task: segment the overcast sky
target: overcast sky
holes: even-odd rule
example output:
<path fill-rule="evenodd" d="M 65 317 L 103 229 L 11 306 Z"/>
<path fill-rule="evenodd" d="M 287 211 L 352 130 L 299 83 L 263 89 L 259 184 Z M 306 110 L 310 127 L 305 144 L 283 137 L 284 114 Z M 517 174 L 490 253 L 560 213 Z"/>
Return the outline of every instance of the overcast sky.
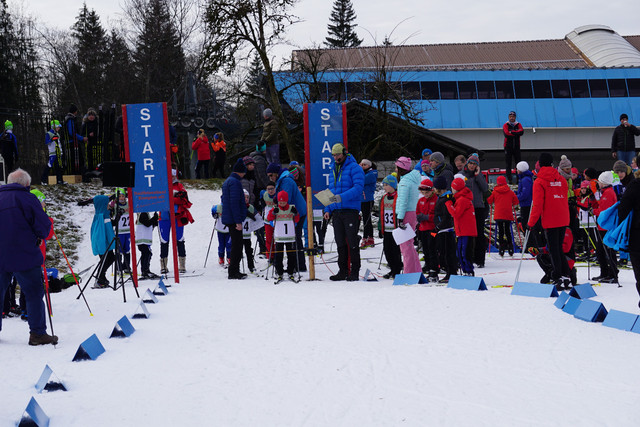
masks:
<path fill-rule="evenodd" d="M 373 45 L 375 39 L 380 44 L 387 34 L 395 44 L 415 44 L 554 39 L 562 38 L 576 27 L 591 24 L 603 24 L 612 28 L 621 35 L 640 35 L 640 2 L 612 0 L 606 2 L 593 0 L 540 0 L 520 2 L 487 0 L 482 1 L 474 0 L 423 1 L 407 0 L 352 0 L 357 17 L 357 32 L 364 40 L 363 45 Z M 291 12 L 304 21 L 292 26 L 288 36 L 293 46 L 279 47 L 274 53 L 279 56 L 289 56 L 293 47 L 307 47 L 324 41 L 333 0 L 301 0 Z M 13 7 L 19 4 L 38 20 L 67 30 L 73 23 L 83 2 L 78 0 L 8 0 Z M 121 0 L 86 0 L 88 7 L 97 11 L 104 26 L 109 28 L 111 22 L 122 18 Z"/>

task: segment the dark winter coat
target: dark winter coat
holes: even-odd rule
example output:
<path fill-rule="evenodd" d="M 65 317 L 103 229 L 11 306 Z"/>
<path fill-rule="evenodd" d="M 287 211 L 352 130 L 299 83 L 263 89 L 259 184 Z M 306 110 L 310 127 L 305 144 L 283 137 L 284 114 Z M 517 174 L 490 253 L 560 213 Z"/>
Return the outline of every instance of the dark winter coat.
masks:
<path fill-rule="evenodd" d="M 247 208 L 242 185 L 241 178 L 238 174 L 234 172 L 224 181 L 222 188 L 222 204 L 224 207 L 222 214 L 222 223 L 228 226 L 235 226 L 235 224 L 242 224 L 247 215 Z"/>
<path fill-rule="evenodd" d="M 623 151 L 635 151 L 635 136 L 640 135 L 640 130 L 638 130 L 636 126 L 632 125 L 626 126 L 620 125 L 615 128 L 612 136 L 611 149 L 612 152 Z"/>
<path fill-rule="evenodd" d="M 473 197 L 473 205 L 476 209 L 485 207 L 484 195 L 488 190 L 488 185 L 485 177 L 483 173 L 479 173 L 477 174 L 473 171 L 468 170 L 465 165 L 463 172 L 466 178 L 465 185 L 472 191 Z"/>
<path fill-rule="evenodd" d="M 262 141 L 265 141 L 267 146 L 271 146 L 279 143 L 279 134 L 278 123 L 276 119 L 272 117 L 264 122 L 263 128 L 263 132 L 261 138 Z"/>
<path fill-rule="evenodd" d="M 5 131 L 0 136 L 0 154 L 8 161 L 13 159 L 16 163 L 18 160 L 18 150 L 17 139 L 13 132 L 9 132 Z M 6 171 L 7 176 L 11 171 Z"/>
<path fill-rule="evenodd" d="M 447 209 L 453 218 L 454 222 L 454 227 L 456 235 L 460 237 L 465 236 L 469 236 L 473 237 L 477 236 L 477 230 L 475 218 L 475 212 L 472 201 L 473 197 L 470 189 L 466 187 L 454 194 L 455 204 L 450 200 L 445 203 Z"/>
<path fill-rule="evenodd" d="M 445 177 L 446 181 L 447 189 L 451 189 L 451 184 L 454 178 L 453 167 L 449 164 L 444 163 L 439 165 L 436 169 L 433 170 L 434 174 L 433 180 L 441 175 Z"/>
<path fill-rule="evenodd" d="M 307 209 L 306 202 L 295 181 L 287 170 L 283 170 L 276 182 L 276 195 L 281 191 L 285 191 L 288 195 L 289 202 L 295 206 L 301 218 L 307 215 Z"/>
<path fill-rule="evenodd" d="M 86 138 L 87 142 L 91 144 L 96 144 L 98 140 L 98 118 L 92 121 L 85 116 L 83 119 L 81 130 L 81 135 Z M 89 136 L 92 132 L 94 136 Z"/>
<path fill-rule="evenodd" d="M 546 229 L 569 226 L 569 209 L 567 196 L 568 192 L 568 188 L 567 181 L 558 173 L 557 169 L 550 167 L 541 167 L 533 186 L 533 196 L 528 226 L 533 227 L 540 217 L 542 220 L 542 227 Z"/>
<path fill-rule="evenodd" d="M 361 207 L 361 197 L 364 187 L 364 172 L 351 154 L 348 154 L 341 165 L 334 165 L 329 176 L 329 188 L 333 194 L 341 196 L 341 202 L 331 204 L 325 207 L 325 212 L 329 212 L 340 209 L 351 209 L 360 211 Z"/>
<path fill-rule="evenodd" d="M 529 170 L 523 172 L 518 175 L 518 188 L 516 193 L 519 203 L 521 207 L 527 207 L 531 206 L 532 201 L 533 181 L 533 175 Z"/>
<path fill-rule="evenodd" d="M 434 223 L 435 229 L 439 231 L 455 227 L 453 219 L 446 206 L 446 202 L 453 199 L 453 195 L 449 190 L 444 193 L 439 195 L 434 209 Z"/>
<path fill-rule="evenodd" d="M 378 175 L 378 170 L 370 168 L 364 175 L 364 188 L 361 202 L 370 202 L 374 200 L 374 196 Z"/>
<path fill-rule="evenodd" d="M 509 120 L 503 126 L 504 142 L 502 147 L 506 150 L 520 151 L 520 138 L 524 132 L 522 125 L 518 122 L 511 123 Z"/>
<path fill-rule="evenodd" d="M 256 191 L 259 196 L 260 191 L 266 189 L 269 179 L 266 172 L 267 164 L 266 156 L 264 152 L 255 151 L 249 154 L 253 159 L 255 164 L 254 173 L 255 175 Z"/>
<path fill-rule="evenodd" d="M 628 186 L 622 198 L 618 207 L 618 213 L 619 221 L 623 221 L 627 217 L 630 212 L 633 212 L 633 216 L 630 229 L 629 240 L 629 252 L 640 252 L 640 179 L 634 179 Z"/>
<path fill-rule="evenodd" d="M 494 211 L 494 220 L 505 220 L 514 221 L 513 207 L 518 205 L 518 199 L 516 195 L 507 184 L 502 185 L 497 185 L 490 196 L 487 201 L 490 204 L 495 204 Z"/>
<path fill-rule="evenodd" d="M 255 193 L 256 182 L 255 177 L 255 171 L 247 171 L 242 179 L 242 184 L 243 190 L 246 190 L 249 194 L 250 198 L 249 200 L 250 204 L 254 204 L 256 196 Z"/>
<path fill-rule="evenodd" d="M 76 117 L 73 113 L 68 113 L 65 118 L 64 126 L 66 139 L 68 143 L 83 142 L 84 139 L 82 135 L 78 134 L 76 123 Z"/>
<path fill-rule="evenodd" d="M 19 184 L 15 183 L 0 187 L 0 272 L 14 272 L 28 270 L 43 264 L 43 257 L 38 245 L 38 239 L 44 240 L 49 235 L 52 225 L 36 196 L 30 193 L 28 189 Z"/>

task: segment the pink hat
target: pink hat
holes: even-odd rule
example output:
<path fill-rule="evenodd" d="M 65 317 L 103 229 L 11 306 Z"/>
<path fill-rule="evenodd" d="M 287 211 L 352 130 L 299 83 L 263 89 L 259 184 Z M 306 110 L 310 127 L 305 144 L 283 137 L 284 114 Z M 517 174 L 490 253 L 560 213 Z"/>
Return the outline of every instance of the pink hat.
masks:
<path fill-rule="evenodd" d="M 407 157 L 403 156 L 396 160 L 395 165 L 399 168 L 408 171 L 410 171 L 412 167 L 411 164 L 411 159 Z"/>
<path fill-rule="evenodd" d="M 586 179 L 583 179 L 580 184 L 580 188 L 589 188 L 590 186 L 590 180 Z"/>

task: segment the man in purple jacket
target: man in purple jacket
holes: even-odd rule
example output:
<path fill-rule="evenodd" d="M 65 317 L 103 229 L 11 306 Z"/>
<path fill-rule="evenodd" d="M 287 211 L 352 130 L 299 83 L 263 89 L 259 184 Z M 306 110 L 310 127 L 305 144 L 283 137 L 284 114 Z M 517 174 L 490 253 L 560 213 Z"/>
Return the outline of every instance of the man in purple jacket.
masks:
<path fill-rule="evenodd" d="M 29 345 L 57 344 L 59 337 L 46 334 L 46 327 L 42 265 L 44 261 L 42 253 L 39 247 L 41 241 L 47 238 L 51 229 L 51 221 L 44 211 L 36 196 L 29 192 L 31 178 L 27 172 L 21 169 L 17 169 L 8 176 L 7 185 L 0 187 L 0 301 L 4 301 L 4 297 L 12 275 L 16 278 L 26 299 L 30 332 Z M 2 325 L 0 318 L 0 330 Z"/>

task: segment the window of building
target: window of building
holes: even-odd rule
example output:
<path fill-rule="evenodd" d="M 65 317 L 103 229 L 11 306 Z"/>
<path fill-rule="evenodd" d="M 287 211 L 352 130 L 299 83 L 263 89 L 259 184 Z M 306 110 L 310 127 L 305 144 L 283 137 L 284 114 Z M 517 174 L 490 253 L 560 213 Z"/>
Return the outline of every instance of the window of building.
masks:
<path fill-rule="evenodd" d="M 534 94 L 535 99 L 552 98 L 551 86 L 550 81 L 546 80 L 533 80 L 532 83 Z"/>
<path fill-rule="evenodd" d="M 570 86 L 568 80 L 552 80 L 551 83 L 552 89 L 552 93 L 554 98 L 571 98 Z"/>
<path fill-rule="evenodd" d="M 347 100 L 356 99 L 364 99 L 364 86 L 362 82 L 347 82 L 346 86 L 347 92 Z"/>
<path fill-rule="evenodd" d="M 421 92 L 423 100 L 436 100 L 440 98 L 439 90 L 438 86 L 438 82 L 427 81 L 423 81 L 421 84 Z"/>
<path fill-rule="evenodd" d="M 402 82 L 402 91 L 403 99 L 410 100 L 420 100 L 421 98 L 420 86 L 419 82 Z"/>
<path fill-rule="evenodd" d="M 571 98 L 589 98 L 589 92 L 588 87 L 587 80 L 570 80 Z"/>
<path fill-rule="evenodd" d="M 441 99 L 458 99 L 457 86 L 457 82 L 453 81 L 440 81 L 440 91 Z"/>
<path fill-rule="evenodd" d="M 458 87 L 459 95 L 460 99 L 477 99 L 476 85 L 476 81 L 458 81 Z"/>
<path fill-rule="evenodd" d="M 496 81 L 495 83 L 496 91 L 496 95 L 498 99 L 513 99 L 514 95 L 513 82 L 511 81 Z"/>
<path fill-rule="evenodd" d="M 477 81 L 477 93 L 478 99 L 495 99 L 496 97 L 495 86 L 494 81 Z"/>
<path fill-rule="evenodd" d="M 626 83 L 625 79 L 609 79 L 608 84 L 610 97 L 627 97 L 627 90 Z"/>
<path fill-rule="evenodd" d="M 528 99 L 533 98 L 532 82 L 528 80 L 523 81 L 519 80 L 518 81 L 514 81 L 514 85 L 516 98 L 521 99 Z"/>
<path fill-rule="evenodd" d="M 327 85 L 328 101 L 340 101 L 345 100 L 345 88 L 343 82 L 328 82 Z"/>
<path fill-rule="evenodd" d="M 628 93 L 629 97 L 640 97 L 640 79 L 627 79 Z"/>
<path fill-rule="evenodd" d="M 592 98 L 605 97 L 609 96 L 607 87 L 606 80 L 602 79 L 590 79 L 589 82 L 590 92 Z"/>

